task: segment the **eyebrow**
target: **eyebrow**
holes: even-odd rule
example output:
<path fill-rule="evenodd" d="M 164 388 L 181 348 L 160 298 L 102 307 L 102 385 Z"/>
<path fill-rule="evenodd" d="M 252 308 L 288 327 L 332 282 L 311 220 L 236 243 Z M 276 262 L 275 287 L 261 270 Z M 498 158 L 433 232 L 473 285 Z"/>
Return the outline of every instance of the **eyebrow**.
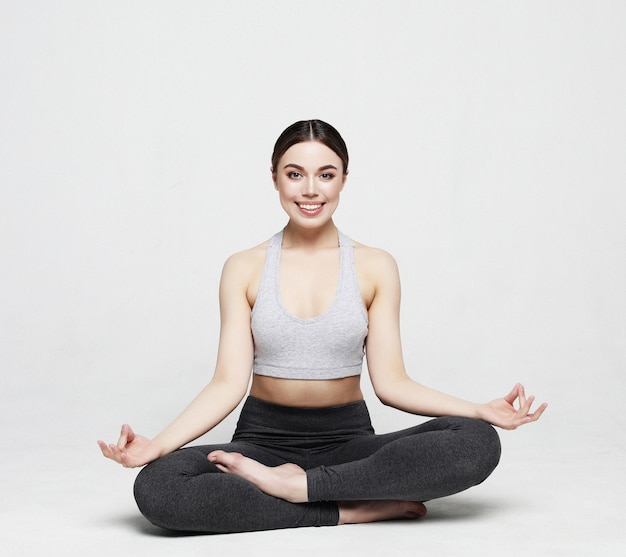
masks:
<path fill-rule="evenodd" d="M 294 163 L 287 163 L 283 168 L 285 169 L 291 167 L 296 169 L 302 172 L 306 169 L 303 167 Z M 319 168 L 318 171 L 322 171 L 331 169 L 336 170 L 338 168 L 333 165 L 326 165 Z"/>

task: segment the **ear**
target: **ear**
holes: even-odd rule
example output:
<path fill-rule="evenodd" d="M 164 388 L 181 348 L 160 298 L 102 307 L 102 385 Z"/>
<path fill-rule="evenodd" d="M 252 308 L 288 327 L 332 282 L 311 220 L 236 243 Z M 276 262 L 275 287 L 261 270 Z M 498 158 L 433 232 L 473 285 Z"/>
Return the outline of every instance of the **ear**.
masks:
<path fill-rule="evenodd" d="M 271 177 L 272 175 L 272 180 L 274 184 L 274 187 L 277 191 L 278 189 L 277 180 L 277 176 L 275 172 L 274 171 L 273 167 L 270 167 Z"/>
<path fill-rule="evenodd" d="M 341 191 L 342 191 L 346 183 L 349 171 L 347 171 L 343 174 L 341 186 Z"/>

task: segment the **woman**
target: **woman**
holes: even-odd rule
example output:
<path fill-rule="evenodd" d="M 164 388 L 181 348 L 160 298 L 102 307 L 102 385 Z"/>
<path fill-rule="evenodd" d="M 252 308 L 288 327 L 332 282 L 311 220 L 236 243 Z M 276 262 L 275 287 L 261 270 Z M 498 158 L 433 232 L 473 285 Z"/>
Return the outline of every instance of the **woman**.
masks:
<path fill-rule="evenodd" d="M 282 206 L 290 219 L 284 229 L 263 244 L 230 257 L 224 266 L 220 287 L 221 333 L 214 377 L 179 417 L 151 441 L 124 425 L 117 445 L 98 442 L 104 456 L 130 468 L 146 465 L 135 481 L 135 497 L 142 513 L 156 525 L 173 530 L 216 533 L 363 522 L 425 516 L 424 501 L 456 493 L 484 481 L 497 465 L 500 454 L 499 438 L 490 423 L 508 430 L 539 419 L 547 404 L 530 413 L 533 397 L 527 397 L 519 384 L 504 398 L 480 405 L 437 392 L 412 380 L 404 369 L 399 328 L 400 282 L 394 258 L 384 252 L 352 241 L 337 230 L 332 218 L 348 174 L 348 153 L 343 139 L 331 125 L 318 120 L 296 122 L 277 139 L 272 158 L 272 178 Z M 375 436 L 359 385 L 364 354 L 375 393 L 384 404 L 421 416 L 441 416 L 407 430 Z M 178 449 L 212 429 L 236 408 L 247 391 L 252 374 L 252 384 L 231 443 Z"/>

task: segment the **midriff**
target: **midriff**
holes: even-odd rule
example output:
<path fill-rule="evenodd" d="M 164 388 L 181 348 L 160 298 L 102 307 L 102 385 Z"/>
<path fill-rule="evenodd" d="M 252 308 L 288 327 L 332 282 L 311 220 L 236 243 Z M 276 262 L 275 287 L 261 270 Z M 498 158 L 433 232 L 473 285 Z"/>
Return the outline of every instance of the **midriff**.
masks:
<path fill-rule="evenodd" d="M 277 378 L 268 376 L 254 375 L 250 395 L 270 403 L 287 406 L 306 408 L 312 408 L 338 406 L 362 400 L 363 396 L 360 387 L 360 375 L 338 379 L 324 380 L 305 380 Z"/>

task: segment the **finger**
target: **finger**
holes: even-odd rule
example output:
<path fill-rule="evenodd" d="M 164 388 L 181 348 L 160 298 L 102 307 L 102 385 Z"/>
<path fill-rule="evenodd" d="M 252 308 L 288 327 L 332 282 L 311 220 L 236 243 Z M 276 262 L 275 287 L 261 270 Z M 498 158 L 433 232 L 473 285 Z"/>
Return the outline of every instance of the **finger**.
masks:
<path fill-rule="evenodd" d="M 541 416 L 547 407 L 547 403 L 543 403 L 534 413 L 527 414 L 526 416 L 520 418 L 516 421 L 517 423 L 516 427 L 537 421 Z"/>
<path fill-rule="evenodd" d="M 527 402 L 526 396 L 525 394 L 525 390 L 522 384 L 518 384 L 518 394 L 520 409 L 525 407 Z"/>
<path fill-rule="evenodd" d="M 120 449 L 124 449 L 128 443 L 128 438 L 129 426 L 125 424 L 124 424 L 121 429 L 120 437 L 116 446 Z"/>
<path fill-rule="evenodd" d="M 532 419 L 529 421 L 537 421 L 541 416 L 547 407 L 548 405 L 547 403 L 543 403 L 534 413 L 529 416 Z"/>
<path fill-rule="evenodd" d="M 535 397 L 536 396 L 532 395 L 528 397 L 529 398 L 525 401 L 524 408 L 528 409 L 527 410 L 527 413 L 529 413 L 531 408 L 535 401 Z"/>
<path fill-rule="evenodd" d="M 111 458 L 110 452 L 107 445 L 102 440 L 98 440 L 97 442 L 99 447 L 100 447 L 102 454 L 107 458 Z"/>
<path fill-rule="evenodd" d="M 117 462 L 121 464 L 123 463 L 122 455 L 123 455 L 122 451 L 114 444 L 109 444 L 108 447 L 112 455 L 112 458 Z"/>
<path fill-rule="evenodd" d="M 129 455 L 126 453 L 120 453 L 120 464 L 125 467 L 127 468 L 131 468 L 132 466 Z"/>
<path fill-rule="evenodd" d="M 517 417 L 522 419 L 528 416 L 530 412 L 531 407 L 534 401 L 534 395 L 527 398 L 529 399 L 524 398 L 524 403 L 522 406 L 520 398 L 520 406 L 516 414 Z"/>
<path fill-rule="evenodd" d="M 127 424 L 124 424 L 124 425 L 127 430 L 127 442 L 129 443 L 133 442 L 135 438 L 135 434 L 131 427 Z"/>
<path fill-rule="evenodd" d="M 511 430 L 515 430 L 519 427 L 528 423 L 532 420 L 530 416 L 526 415 L 524 416 L 516 417 L 509 422 L 509 427 L 505 428 Z"/>

